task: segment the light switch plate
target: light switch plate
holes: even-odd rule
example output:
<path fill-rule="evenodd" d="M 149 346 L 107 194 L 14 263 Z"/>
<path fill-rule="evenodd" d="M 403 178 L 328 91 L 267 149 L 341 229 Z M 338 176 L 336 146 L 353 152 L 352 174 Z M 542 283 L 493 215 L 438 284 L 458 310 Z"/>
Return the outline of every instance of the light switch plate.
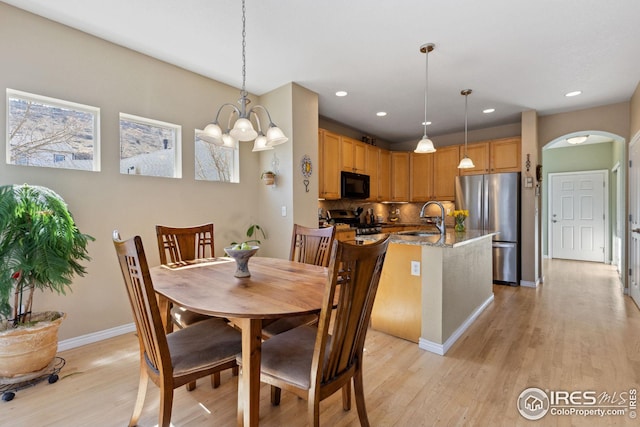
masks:
<path fill-rule="evenodd" d="M 418 261 L 411 261 L 411 275 L 416 276 L 420 276 L 420 262 Z"/>
<path fill-rule="evenodd" d="M 283 205 L 281 208 L 281 215 L 284 217 L 286 217 L 287 213 L 286 205 Z"/>

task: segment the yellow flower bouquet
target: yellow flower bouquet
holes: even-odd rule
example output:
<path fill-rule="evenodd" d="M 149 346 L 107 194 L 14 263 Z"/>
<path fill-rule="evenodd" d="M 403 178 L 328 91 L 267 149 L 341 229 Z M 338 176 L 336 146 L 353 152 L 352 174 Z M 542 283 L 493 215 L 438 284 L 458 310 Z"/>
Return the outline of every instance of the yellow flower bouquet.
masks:
<path fill-rule="evenodd" d="M 469 211 L 467 210 L 455 210 L 451 212 L 450 211 L 450 215 L 454 217 L 455 221 L 455 225 L 454 228 L 456 232 L 461 232 L 465 231 L 465 227 L 464 223 L 465 219 L 469 216 Z"/>

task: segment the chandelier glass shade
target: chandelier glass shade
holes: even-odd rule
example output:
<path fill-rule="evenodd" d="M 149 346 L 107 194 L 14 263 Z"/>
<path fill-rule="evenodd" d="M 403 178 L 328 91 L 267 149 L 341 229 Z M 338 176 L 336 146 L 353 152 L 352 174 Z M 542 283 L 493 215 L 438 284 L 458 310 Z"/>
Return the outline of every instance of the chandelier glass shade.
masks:
<path fill-rule="evenodd" d="M 464 149 L 464 156 L 461 160 L 458 166 L 459 169 L 465 169 L 474 168 L 475 166 L 472 160 L 468 157 L 467 150 L 467 138 L 468 140 L 467 131 L 467 105 L 468 95 L 472 93 L 472 89 L 466 89 L 461 91 L 461 95 L 465 96 L 465 123 L 464 134 L 465 138 Z"/>
<path fill-rule="evenodd" d="M 242 87 L 238 101 L 239 107 L 230 103 L 223 104 L 218 110 L 214 121 L 208 124 L 199 135 L 200 140 L 213 144 L 233 148 L 237 147 L 237 141 L 254 141 L 253 151 L 259 151 L 271 149 L 275 146 L 289 141 L 283 131 L 274 124 L 267 109 L 260 105 L 256 105 L 249 109 L 247 108 L 251 101 L 247 98 L 246 83 L 246 30 L 245 1 L 242 0 Z M 262 131 L 258 114 L 259 109 L 263 111 L 267 116 L 269 123 L 266 134 Z M 230 109 L 226 127 L 223 129 L 220 124 L 221 111 Z M 253 121 L 255 121 L 258 131 L 255 130 Z"/>
<path fill-rule="evenodd" d="M 436 46 L 432 43 L 428 43 L 420 46 L 420 51 L 426 55 L 425 80 L 424 110 L 424 115 L 425 115 L 423 124 L 424 128 L 424 133 L 422 139 L 418 143 L 414 152 L 417 153 L 432 153 L 436 151 L 433 142 L 428 138 L 427 133 L 427 106 L 428 84 L 428 60 L 429 52 L 433 51 Z"/>

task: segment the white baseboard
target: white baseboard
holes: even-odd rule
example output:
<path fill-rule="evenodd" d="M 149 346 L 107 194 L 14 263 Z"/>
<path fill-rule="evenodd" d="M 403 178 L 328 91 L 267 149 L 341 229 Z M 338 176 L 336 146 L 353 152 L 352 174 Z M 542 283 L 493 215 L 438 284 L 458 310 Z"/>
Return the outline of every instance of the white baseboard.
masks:
<path fill-rule="evenodd" d="M 463 334 L 494 299 L 494 295 L 492 293 L 489 298 L 482 303 L 454 332 L 443 344 L 436 343 L 425 339 L 421 337 L 419 339 L 419 348 L 440 355 L 444 355 Z"/>
<path fill-rule="evenodd" d="M 534 282 L 521 280 L 520 282 L 520 286 L 525 287 L 537 288 L 539 281 Z"/>
<path fill-rule="evenodd" d="M 135 324 L 133 323 L 128 324 L 105 330 L 100 331 L 93 333 L 60 341 L 58 344 L 58 352 L 64 351 L 110 338 L 120 335 L 136 331 Z"/>

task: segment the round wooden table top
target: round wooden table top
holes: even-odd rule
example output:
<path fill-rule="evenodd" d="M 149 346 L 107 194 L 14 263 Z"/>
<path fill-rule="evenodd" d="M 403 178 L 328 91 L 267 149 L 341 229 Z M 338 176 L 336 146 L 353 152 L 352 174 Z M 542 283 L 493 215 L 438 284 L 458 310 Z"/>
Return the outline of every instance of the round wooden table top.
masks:
<path fill-rule="evenodd" d="M 236 262 L 229 258 L 213 258 L 209 261 L 178 267 L 157 266 L 150 269 L 155 291 L 178 305 L 195 312 L 222 317 L 264 319 L 320 312 L 327 278 L 327 268 L 282 259 L 261 257 L 251 257 L 248 266 L 251 276 L 246 278 L 235 278 Z"/>

